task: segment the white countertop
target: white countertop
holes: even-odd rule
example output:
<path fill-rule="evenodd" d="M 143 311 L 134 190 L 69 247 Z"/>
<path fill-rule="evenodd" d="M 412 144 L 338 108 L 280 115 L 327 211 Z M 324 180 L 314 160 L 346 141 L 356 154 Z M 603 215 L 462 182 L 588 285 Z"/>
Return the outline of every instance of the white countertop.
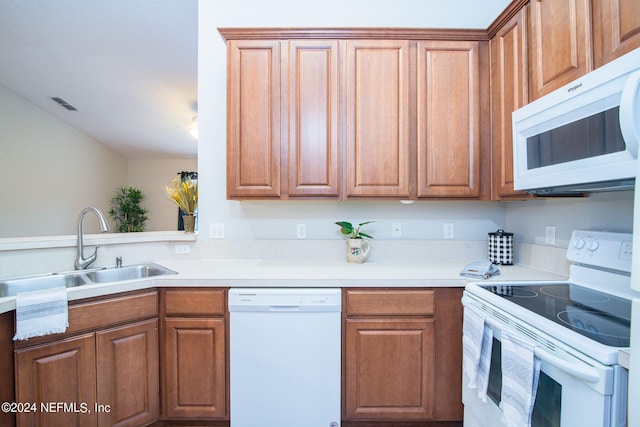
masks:
<path fill-rule="evenodd" d="M 171 259 L 154 262 L 179 273 L 178 274 L 103 284 L 91 284 L 68 289 L 68 300 L 75 300 L 155 287 L 198 286 L 207 287 L 439 287 L 461 287 L 469 282 L 480 281 L 458 275 L 467 261 L 423 262 L 381 262 L 369 261 L 362 264 L 349 264 L 343 261 L 321 261 L 293 259 L 264 260 L 258 259 L 193 259 L 179 260 Z M 493 277 L 489 281 L 557 280 L 567 280 L 566 276 L 518 265 L 499 267 L 501 274 Z M 15 297 L 0 298 L 0 313 L 15 310 Z"/>

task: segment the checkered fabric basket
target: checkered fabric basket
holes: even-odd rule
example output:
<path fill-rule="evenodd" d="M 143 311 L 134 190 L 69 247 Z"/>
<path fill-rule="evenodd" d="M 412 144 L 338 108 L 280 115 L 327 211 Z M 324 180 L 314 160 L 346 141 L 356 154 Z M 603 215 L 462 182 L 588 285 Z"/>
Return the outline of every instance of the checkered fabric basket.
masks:
<path fill-rule="evenodd" d="M 500 229 L 495 232 L 488 233 L 488 260 L 494 264 L 505 265 L 512 265 L 514 258 L 514 242 L 513 233 L 506 232 L 502 229 Z"/>

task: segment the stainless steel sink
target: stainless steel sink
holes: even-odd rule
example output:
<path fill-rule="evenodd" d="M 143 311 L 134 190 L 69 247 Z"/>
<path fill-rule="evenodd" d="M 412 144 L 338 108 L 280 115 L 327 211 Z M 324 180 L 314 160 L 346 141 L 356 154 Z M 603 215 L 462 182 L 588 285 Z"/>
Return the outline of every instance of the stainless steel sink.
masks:
<path fill-rule="evenodd" d="M 176 272 L 165 268 L 156 264 L 150 263 L 119 267 L 109 268 L 93 271 L 91 271 L 86 274 L 91 282 L 100 283 L 104 283 L 145 278 L 170 274 L 176 274 Z"/>
<path fill-rule="evenodd" d="M 142 264 L 118 267 L 102 268 L 55 273 L 0 279 L 0 298 L 7 297 L 16 296 L 18 292 L 27 292 L 48 289 L 62 286 L 69 288 L 86 285 L 139 279 L 170 274 L 177 274 L 176 272 L 153 263 Z"/>
<path fill-rule="evenodd" d="M 67 274 L 45 274 L 36 276 L 20 277 L 13 278 L 0 281 L 0 297 L 5 297 L 14 296 L 19 292 L 24 292 L 41 290 L 64 286 L 68 288 L 80 286 L 88 284 L 88 280 L 84 274 L 76 273 L 69 273 Z"/>

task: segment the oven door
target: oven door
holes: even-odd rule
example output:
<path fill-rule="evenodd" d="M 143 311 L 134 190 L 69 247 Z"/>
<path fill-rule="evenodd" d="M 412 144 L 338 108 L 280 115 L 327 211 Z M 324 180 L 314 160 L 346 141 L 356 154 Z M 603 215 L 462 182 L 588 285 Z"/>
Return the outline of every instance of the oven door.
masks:
<path fill-rule="evenodd" d="M 507 329 L 518 333 L 536 345 L 536 355 L 541 361 L 541 369 L 532 418 L 532 427 L 606 426 L 625 426 L 624 415 L 612 410 L 613 403 L 612 396 L 614 388 L 614 368 L 602 365 L 587 358 L 571 354 L 552 338 L 537 331 L 527 331 L 518 320 L 496 308 L 490 307 L 465 294 L 463 305 L 472 305 L 485 313 L 486 323 L 493 331 L 493 341 L 489 379 L 486 402 L 480 401 L 477 390 L 467 387 L 469 379 L 465 374 L 463 380 L 464 426 L 469 427 L 503 426 L 500 406 L 502 381 L 501 350 L 501 331 Z"/>

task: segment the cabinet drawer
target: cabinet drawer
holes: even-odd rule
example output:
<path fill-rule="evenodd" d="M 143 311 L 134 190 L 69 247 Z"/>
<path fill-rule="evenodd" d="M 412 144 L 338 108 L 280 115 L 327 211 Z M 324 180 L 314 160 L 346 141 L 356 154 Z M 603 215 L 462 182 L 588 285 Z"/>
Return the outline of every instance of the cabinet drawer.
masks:
<path fill-rule="evenodd" d="M 224 315 L 226 312 L 226 289 L 170 289 L 164 291 L 163 300 L 165 315 L 188 315 L 192 316 L 213 315 Z"/>
<path fill-rule="evenodd" d="M 69 326 L 64 334 L 53 334 L 15 342 L 15 347 L 20 348 L 49 341 L 56 340 L 60 338 L 87 331 L 94 331 L 116 325 L 154 317 L 158 316 L 158 296 L 156 290 L 148 292 L 122 295 L 118 297 L 108 297 L 74 304 L 70 302 L 68 312 L 68 320 Z"/>
<path fill-rule="evenodd" d="M 345 291 L 345 308 L 346 314 L 351 316 L 358 315 L 434 315 L 435 311 L 435 290 L 357 290 L 351 289 Z"/>

